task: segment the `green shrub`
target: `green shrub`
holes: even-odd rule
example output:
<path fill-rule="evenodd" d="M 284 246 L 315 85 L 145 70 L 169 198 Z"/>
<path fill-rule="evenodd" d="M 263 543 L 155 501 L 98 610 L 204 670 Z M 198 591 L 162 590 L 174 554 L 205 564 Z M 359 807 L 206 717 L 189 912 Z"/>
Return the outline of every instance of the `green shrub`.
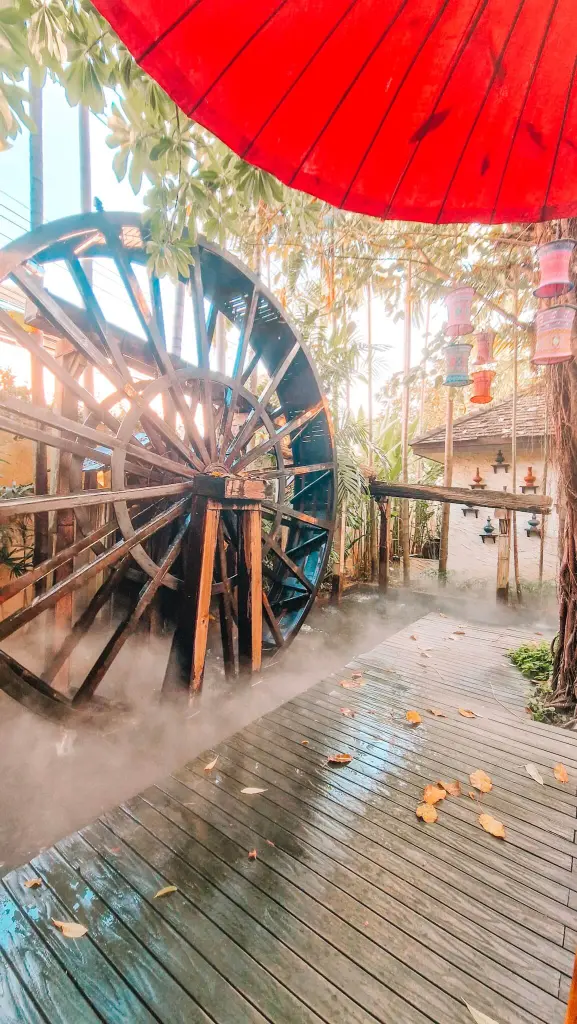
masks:
<path fill-rule="evenodd" d="M 534 643 L 522 645 L 516 649 L 509 651 L 507 656 L 526 678 L 543 682 L 549 680 L 553 664 L 550 646 L 546 640 L 538 644 Z"/>

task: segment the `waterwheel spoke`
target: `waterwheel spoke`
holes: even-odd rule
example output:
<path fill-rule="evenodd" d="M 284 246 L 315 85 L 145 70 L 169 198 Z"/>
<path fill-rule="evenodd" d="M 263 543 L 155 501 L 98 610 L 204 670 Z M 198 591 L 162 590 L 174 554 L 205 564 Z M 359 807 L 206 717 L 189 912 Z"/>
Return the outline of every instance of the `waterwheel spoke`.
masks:
<path fill-rule="evenodd" d="M 71 257 L 67 262 L 71 275 L 83 299 L 90 324 L 100 340 L 104 348 L 108 350 L 118 372 L 123 379 L 125 383 L 132 380 L 130 371 L 114 333 L 108 329 L 108 325 L 97 299 L 91 284 L 79 259 Z"/>
<path fill-rule="evenodd" d="M 182 421 L 187 438 L 205 464 L 209 462 L 210 458 L 203 439 L 196 427 L 179 380 L 167 350 L 165 342 L 152 315 L 145 297 L 139 284 L 130 261 L 126 256 L 115 231 L 108 227 L 105 233 L 113 254 L 113 258 L 135 312 L 152 348 L 153 354 L 159 368 L 167 377 L 170 383 L 170 389 Z"/>
<path fill-rule="evenodd" d="M 239 338 L 233 371 L 233 385 L 226 412 L 220 448 L 221 459 L 225 457 L 231 439 L 234 415 L 236 411 L 246 353 L 250 341 L 258 305 L 259 293 L 256 287 L 253 291 L 250 303 L 247 308 Z"/>
<path fill-rule="evenodd" d="M 280 505 L 266 500 L 262 502 L 263 511 L 263 515 L 269 514 L 275 517 L 280 514 L 283 519 L 299 521 L 323 530 L 329 531 L 332 527 L 331 522 L 293 509 L 290 505 Z"/>
<path fill-rule="evenodd" d="M 64 597 L 79 589 L 100 572 L 119 561 L 123 556 L 155 533 L 159 529 L 171 522 L 186 511 L 190 499 L 184 498 L 156 516 L 149 522 L 136 530 L 132 536 L 118 542 L 91 562 L 84 565 L 37 597 L 27 606 L 14 612 L 0 623 L 0 642 L 49 608 L 53 607 Z M 76 495 L 67 495 L 68 500 Z"/>
<path fill-rule="evenodd" d="M 0 505 L 0 522 L 4 522 L 13 515 L 25 515 L 39 512 L 64 510 L 102 504 L 139 501 L 155 498 L 173 497 L 192 492 L 194 484 L 186 483 L 165 484 L 154 486 L 128 488 L 120 490 L 87 490 L 71 494 L 43 495 L 27 495 L 22 497 L 3 500 Z"/>
<path fill-rule="evenodd" d="M 293 576 L 312 594 L 314 586 L 299 567 L 273 538 L 269 534 L 265 534 L 263 539 L 265 553 L 268 548 L 277 556 Z"/>
<path fill-rule="evenodd" d="M 249 450 L 234 466 L 236 473 L 241 472 L 248 465 L 257 458 L 269 451 L 275 444 L 289 434 L 296 434 L 304 429 L 304 427 L 322 411 L 324 410 L 324 402 L 321 400 L 314 406 L 298 415 L 273 435 L 254 448 Z"/>
<path fill-rule="evenodd" d="M 212 392 L 212 384 L 210 376 L 210 346 L 208 337 L 204 304 L 204 294 L 201 270 L 200 250 L 196 247 L 195 254 L 195 262 L 190 276 L 191 294 L 193 305 L 195 329 L 197 345 L 197 355 L 199 368 L 204 372 L 202 380 L 203 394 L 203 414 L 205 435 L 207 435 L 210 454 L 213 461 L 217 459 L 217 451 Z"/>
<path fill-rule="evenodd" d="M 289 367 L 300 350 L 300 346 L 297 342 L 282 361 L 260 398 L 251 415 L 241 429 L 228 456 L 228 464 L 232 464 L 236 456 L 258 429 L 258 425 L 267 409 L 268 404 Z"/>
<path fill-rule="evenodd" d="M 262 470 L 258 469 L 252 470 L 247 470 L 244 475 L 249 477 L 255 476 L 261 479 L 273 479 L 285 475 L 291 478 L 295 476 L 326 471 L 334 472 L 335 464 L 331 462 L 329 463 L 325 462 L 306 466 L 292 466 L 287 469 Z"/>
<path fill-rule="evenodd" d="M 263 590 L 262 598 L 263 606 L 263 613 L 276 645 L 279 649 L 284 646 L 285 640 L 278 620 L 273 610 L 267 595 Z"/>
<path fill-rule="evenodd" d="M 168 548 L 158 567 L 156 574 L 143 585 L 136 604 L 129 616 L 119 624 L 114 633 L 98 657 L 73 698 L 74 705 L 86 702 L 93 696 L 102 679 L 126 642 L 134 632 L 142 616 L 151 603 L 180 552 L 184 535 L 188 527 L 188 518 Z"/>
<path fill-rule="evenodd" d="M 297 491 L 296 490 L 288 500 L 292 503 L 303 498 L 306 493 L 317 487 L 317 486 L 322 480 L 326 479 L 332 475 L 332 471 L 326 471 Z"/>

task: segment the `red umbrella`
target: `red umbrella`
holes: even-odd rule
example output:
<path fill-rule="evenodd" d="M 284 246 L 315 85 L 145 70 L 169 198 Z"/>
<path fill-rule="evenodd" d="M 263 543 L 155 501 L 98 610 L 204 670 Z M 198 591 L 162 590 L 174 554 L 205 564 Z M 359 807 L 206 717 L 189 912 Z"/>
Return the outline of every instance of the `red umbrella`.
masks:
<path fill-rule="evenodd" d="M 483 222 L 530 221 L 571 216 L 577 208 L 577 0 L 207 0 L 96 0 L 96 4 L 138 61 L 189 116 L 212 131 L 244 159 L 274 174 L 284 182 L 340 207 L 380 217 L 430 222 L 478 221 Z"/>

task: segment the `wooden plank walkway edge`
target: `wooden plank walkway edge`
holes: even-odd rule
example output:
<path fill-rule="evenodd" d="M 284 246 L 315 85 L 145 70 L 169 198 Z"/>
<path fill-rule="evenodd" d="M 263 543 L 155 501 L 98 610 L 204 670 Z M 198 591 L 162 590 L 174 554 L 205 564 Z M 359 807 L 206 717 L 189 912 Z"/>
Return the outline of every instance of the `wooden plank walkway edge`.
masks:
<path fill-rule="evenodd" d="M 525 682 L 505 658 L 506 651 L 529 637 L 523 630 L 487 628 L 430 613 L 350 663 L 343 675 L 327 677 L 161 781 L 0 879 L 0 1024 L 64 1024 L 183 1021 L 204 1024 L 343 1024 L 472 1024 L 471 1005 L 497 1024 L 563 1024 L 577 938 L 577 881 L 575 839 L 577 824 L 577 737 L 530 720 L 525 713 Z M 425 824 L 415 816 L 426 784 L 459 780 L 463 795 L 439 801 L 437 823 Z M 491 775 L 491 792 L 471 799 L 469 774 L 479 769 Z M 479 824 L 483 812 L 504 823 L 506 840 L 493 838 Z M 88 930 L 82 937 L 68 938 L 53 921 L 78 922 Z M 558 784 L 551 769 L 558 760 L 567 765 L 569 784 Z M 356 669 L 363 671 L 361 685 L 351 688 L 338 685 Z M 338 752 L 352 755 L 349 763 L 334 766 L 327 759 Z M 419 711 L 422 723 L 412 727 L 405 718 L 408 709 Z M 528 775 L 526 764 L 536 764 L 543 786 Z M 462 717 L 458 708 L 471 709 L 475 718 Z"/>

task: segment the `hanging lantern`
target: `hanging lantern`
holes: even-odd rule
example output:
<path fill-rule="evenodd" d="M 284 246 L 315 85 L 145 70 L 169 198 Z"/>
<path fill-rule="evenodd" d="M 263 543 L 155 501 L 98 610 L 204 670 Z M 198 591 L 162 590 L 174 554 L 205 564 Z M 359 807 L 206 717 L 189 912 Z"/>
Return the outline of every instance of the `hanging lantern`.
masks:
<path fill-rule="evenodd" d="M 571 360 L 573 356 L 571 344 L 571 333 L 576 307 L 571 305 L 555 306 L 539 311 L 536 315 L 536 347 L 532 362 L 537 365 L 547 365 Z"/>
<path fill-rule="evenodd" d="M 471 287 L 461 287 L 452 290 L 445 298 L 448 318 L 448 322 L 444 330 L 449 337 L 456 337 L 472 333 L 474 328 L 471 322 L 471 308 L 475 293 Z"/>
<path fill-rule="evenodd" d="M 539 247 L 537 251 L 540 267 L 540 283 L 538 288 L 534 290 L 534 295 L 539 298 L 551 298 L 564 294 L 573 289 L 574 285 L 570 279 L 569 268 L 572 253 L 576 243 L 571 239 L 563 239 L 547 243 Z"/>
<path fill-rule="evenodd" d="M 467 386 L 470 382 L 468 371 L 468 363 L 472 347 L 468 342 L 450 344 L 445 347 L 446 371 L 446 377 L 443 384 L 447 386 L 460 387 Z"/>
<path fill-rule="evenodd" d="M 470 398 L 470 402 L 476 404 L 486 404 L 492 401 L 493 397 L 490 392 L 491 386 L 495 375 L 495 371 L 487 370 L 481 370 L 472 373 L 471 377 L 473 384 L 473 393 Z"/>
<path fill-rule="evenodd" d="M 475 334 L 472 340 L 476 345 L 476 356 L 473 365 L 480 366 L 488 364 L 493 362 L 493 348 L 495 333 L 493 329 Z"/>

